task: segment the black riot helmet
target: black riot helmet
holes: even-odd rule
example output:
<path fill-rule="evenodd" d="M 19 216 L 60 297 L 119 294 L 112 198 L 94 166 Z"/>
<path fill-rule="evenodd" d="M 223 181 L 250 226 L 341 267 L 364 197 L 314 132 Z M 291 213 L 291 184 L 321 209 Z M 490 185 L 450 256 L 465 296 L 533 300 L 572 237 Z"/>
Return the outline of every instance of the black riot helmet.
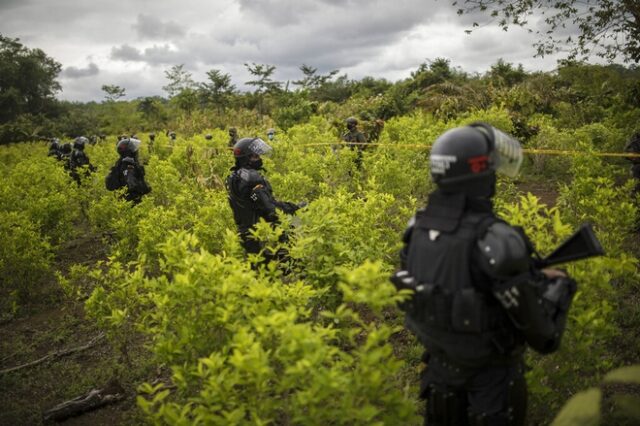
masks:
<path fill-rule="evenodd" d="M 431 150 L 430 159 L 431 177 L 440 189 L 446 192 L 455 192 L 462 193 L 472 196 L 489 197 L 493 196 L 495 189 L 495 173 L 498 172 L 513 177 L 517 175 L 522 161 L 522 150 L 518 141 L 499 130 L 485 123 L 478 122 L 468 126 L 452 129 L 446 132 L 436 140 Z"/>
<path fill-rule="evenodd" d="M 128 157 L 132 158 L 137 159 L 138 152 L 141 142 L 140 140 L 132 138 L 126 138 L 119 141 L 117 145 L 117 151 L 121 158 L 125 158 Z"/>
<path fill-rule="evenodd" d="M 60 148 L 60 140 L 57 138 L 51 138 L 51 142 L 49 148 L 51 150 L 59 150 Z"/>
<path fill-rule="evenodd" d="M 358 124 L 358 120 L 354 117 L 350 117 L 345 120 L 345 121 L 347 128 L 350 130 L 354 129 L 357 125 Z"/>
<path fill-rule="evenodd" d="M 249 167 L 257 169 L 261 168 L 262 164 L 262 159 L 252 159 L 252 156 L 260 156 L 269 154 L 272 150 L 272 147 L 259 138 L 241 138 L 233 147 L 233 153 L 236 160 L 236 166 L 243 167 Z"/>
<path fill-rule="evenodd" d="M 212 135 L 210 134 L 205 134 L 205 138 L 206 140 L 210 140 L 212 139 Z"/>
<path fill-rule="evenodd" d="M 84 150 L 85 146 L 88 141 L 88 139 L 87 138 L 83 136 L 80 136 L 75 139 L 73 144 L 73 148 L 79 150 Z"/>

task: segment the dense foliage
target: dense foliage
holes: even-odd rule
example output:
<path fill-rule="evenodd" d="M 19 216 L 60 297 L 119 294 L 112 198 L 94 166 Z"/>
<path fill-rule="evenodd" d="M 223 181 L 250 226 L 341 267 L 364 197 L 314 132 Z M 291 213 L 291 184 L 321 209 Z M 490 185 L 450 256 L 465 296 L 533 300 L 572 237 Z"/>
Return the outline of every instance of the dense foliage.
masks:
<path fill-rule="evenodd" d="M 306 64 L 295 91 L 272 79 L 273 66 L 251 63 L 255 93 L 237 93 L 228 75 L 212 69 L 206 83 L 196 83 L 182 65 L 167 70 L 169 99 L 151 97 L 130 101 L 119 100 L 126 88 L 105 85 L 105 103 L 57 104 L 63 112 L 57 120 L 33 122 L 17 117 L 6 126 L 25 127 L 16 134 L 41 136 L 110 134 L 85 148 L 97 171 L 83 175 L 78 186 L 60 162 L 48 156 L 45 142 L 0 146 L 0 321 L 19 317 L 52 281 L 69 298 L 78 300 L 120 354 L 118 374 L 125 374 L 142 340 L 159 374 L 138 387 L 137 405 L 148 422 L 163 424 L 420 424 L 421 403 L 416 400 L 421 347 L 402 327 L 402 315 L 395 305 L 402 297 L 386 279 L 398 265 L 397 254 L 405 224 L 433 188 L 428 178 L 428 147 L 444 130 L 482 119 L 518 137 L 530 151 L 520 179 L 500 181 L 495 206 L 504 219 L 523 226 L 542 254 L 546 254 L 582 222 L 592 222 L 608 256 L 566 266 L 580 284 L 561 351 L 545 358 L 529 352 L 530 421 L 547 425 L 555 409 L 577 390 L 598 382 L 604 371 L 624 364 L 638 351 L 637 252 L 631 232 L 638 214 L 624 162 L 597 154 L 620 151 L 640 118 L 640 73 L 634 68 L 565 62 L 553 73 L 531 73 L 500 60 L 484 75 L 469 75 L 441 58 L 421 65 L 408 79 L 394 83 L 370 78 L 354 81 L 334 71 L 323 76 Z M 286 265 L 260 263 L 260 256 L 243 257 L 223 183 L 232 163 L 225 128 L 236 125 L 241 136 L 263 136 L 267 127 L 277 128 L 273 155 L 265 160 L 268 177 L 279 199 L 310 204 L 275 228 L 260 222 L 255 232 L 272 251 L 285 247 L 291 255 Z M 103 179 L 116 159 L 115 134 L 135 132 L 144 140 L 140 154 L 152 191 L 136 206 L 124 201 L 121 193 L 106 191 Z M 356 152 L 339 146 L 343 117 L 358 116 L 364 131 L 379 143 L 364 150 L 361 168 L 356 165 Z M 67 247 L 86 234 L 97 236 L 107 256 L 98 262 L 76 262 Z M 550 206 L 521 188 L 539 184 L 555 196 Z M 571 151 L 567 156 L 547 156 L 540 149 Z M 158 129 L 175 129 L 179 136 L 173 141 Z M 55 269 L 62 261 L 71 264 L 65 271 Z M 1 141 L 38 139 L 22 136 Z M 617 345 L 626 338 L 627 353 Z M 153 142 L 145 132 L 158 132 Z"/>
<path fill-rule="evenodd" d="M 493 108 L 446 119 L 420 112 L 388 120 L 377 145 L 365 151 L 362 168 L 355 167 L 355 153 L 347 148 L 331 150 L 337 139 L 331 122 L 319 115 L 278 135 L 273 156 L 266 159 L 267 175 L 279 199 L 310 202 L 295 218 L 284 217 L 279 228 L 262 223 L 255 232 L 273 248 L 285 243 L 293 260 L 284 268 L 274 264 L 253 269 L 242 255 L 222 181 L 232 163 L 224 130 L 210 130 L 211 140 L 198 135 L 173 141 L 161 134 L 152 144 L 145 138 L 142 154 L 153 191 L 134 207 L 104 188 L 104 177 L 117 156 L 110 139 L 86 148 L 98 170 L 77 186 L 57 161 L 46 157 L 46 144 L 15 145 L 1 148 L 5 178 L 1 183 L 2 295 L 12 295 L 2 307 L 4 317 L 19 314 L 22 303 L 50 278 L 55 249 L 84 231 L 101 235 L 110 257 L 98 265 L 78 265 L 59 280 L 68 296 L 86 301 L 86 310 L 120 350 L 123 364 L 131 361 L 130 347 L 143 337 L 156 363 L 170 368 L 163 383 L 151 380 L 139 388 L 138 405 L 152 423 L 166 424 L 419 424 L 420 403 L 415 399 L 421 348 L 402 327 L 402 317 L 395 305 L 401 297 L 386 279 L 395 267 L 404 225 L 432 188 L 427 177 L 428 145 L 447 128 L 483 119 L 509 132 L 516 131 L 510 109 Z M 501 181 L 496 204 L 503 218 L 525 227 L 542 254 L 547 253 L 582 222 L 592 222 L 608 256 L 567 266 L 580 285 L 562 349 L 548 358 L 529 354 L 532 420 L 544 423 L 569 394 L 598 380 L 603 371 L 623 363 L 613 345 L 620 332 L 618 306 L 624 296 L 637 291 L 636 257 L 629 251 L 628 236 L 638 209 L 629 197 L 630 184 L 623 185 L 626 169 L 594 155 L 600 151 L 622 149 L 626 129 L 609 124 L 562 125 L 567 118 L 532 113 L 524 126 L 537 128 L 529 146 L 579 150 L 580 156 L 534 158 L 526 164 L 521 183 L 553 178 L 559 195 L 556 207 L 545 206 L 534 196 L 520 193 L 512 181 Z M 280 243 L 283 231 L 289 234 L 289 242 Z M 242 127 L 245 135 L 256 130 Z"/>

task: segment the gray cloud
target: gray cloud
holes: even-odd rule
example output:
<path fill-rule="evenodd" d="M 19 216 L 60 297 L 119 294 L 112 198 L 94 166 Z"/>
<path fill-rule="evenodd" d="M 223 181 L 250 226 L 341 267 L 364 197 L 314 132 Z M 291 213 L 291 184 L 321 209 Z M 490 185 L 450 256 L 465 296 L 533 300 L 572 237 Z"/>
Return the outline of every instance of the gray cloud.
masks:
<path fill-rule="evenodd" d="M 98 66 L 92 62 L 85 68 L 80 68 L 72 66 L 67 67 L 62 71 L 61 76 L 66 78 L 75 79 L 94 76 L 99 74 L 100 71 Z"/>
<path fill-rule="evenodd" d="M 145 39 L 155 40 L 160 39 L 165 39 L 182 38 L 186 33 L 185 29 L 177 23 L 172 21 L 162 21 L 158 18 L 154 16 L 142 14 L 137 15 L 137 22 L 132 26 L 136 31 L 139 38 L 144 40 Z"/>
<path fill-rule="evenodd" d="M 127 89 L 127 98 L 163 94 L 162 86 L 166 84 L 164 73 L 171 65 L 184 64 L 197 81 L 204 81 L 206 71 L 215 68 L 231 74 L 234 84 L 242 89 L 249 76 L 243 64 L 252 62 L 275 65 L 277 69 L 274 78 L 281 80 L 300 78 L 299 66 L 304 63 L 317 68 L 322 73 L 337 69 L 355 79 L 368 75 L 394 80 L 404 78 L 428 58 L 444 57 L 467 71 L 484 71 L 500 57 L 511 62 L 522 63 L 529 69 L 552 69 L 556 58 L 532 59 L 531 36 L 518 31 L 501 32 L 494 22 L 478 28 L 469 36 L 464 33 L 475 19 L 486 24 L 483 13 L 457 17 L 451 0 L 185 0 L 179 2 L 167 0 L 111 0 L 107 2 L 81 2 L 69 0 L 0 0 L 3 36 L 20 38 L 28 47 L 39 47 L 66 67 L 61 75 L 63 87 L 62 98 L 73 100 L 102 99 L 101 84 L 117 84 Z M 96 79 L 80 78 L 98 74 Z"/>
<path fill-rule="evenodd" d="M 13 8 L 17 6 L 24 6 L 26 2 L 27 4 L 29 0 L 0 0 L 0 10 L 5 10 Z"/>
<path fill-rule="evenodd" d="M 123 61 L 144 61 L 143 55 L 138 49 L 127 44 L 125 44 L 119 47 L 112 47 L 110 55 L 111 59 Z"/>
<path fill-rule="evenodd" d="M 167 44 L 159 46 L 157 45 L 141 50 L 126 44 L 119 47 L 112 47 L 110 57 L 112 59 L 127 62 L 143 62 L 151 65 L 170 64 L 181 63 L 190 60 L 187 56 L 176 50 L 174 50 Z"/>

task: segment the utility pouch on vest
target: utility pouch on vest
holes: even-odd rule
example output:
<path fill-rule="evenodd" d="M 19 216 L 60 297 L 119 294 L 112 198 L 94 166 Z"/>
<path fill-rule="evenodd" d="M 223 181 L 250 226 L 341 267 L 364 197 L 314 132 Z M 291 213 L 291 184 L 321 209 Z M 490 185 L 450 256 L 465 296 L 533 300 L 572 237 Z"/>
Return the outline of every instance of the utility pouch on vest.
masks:
<path fill-rule="evenodd" d="M 453 330 L 457 332 L 468 333 L 479 333 L 483 330 L 484 304 L 478 292 L 471 288 L 464 288 L 456 292 L 453 300 L 452 309 L 452 316 L 451 320 Z"/>
<path fill-rule="evenodd" d="M 410 315 L 420 323 L 427 324 L 439 328 L 446 329 L 450 327 L 450 297 L 442 291 L 441 287 L 437 285 L 429 283 L 419 284 L 416 288 L 416 292 L 414 296 L 414 308 Z"/>
<path fill-rule="evenodd" d="M 451 302 L 451 297 L 449 293 L 444 291 L 439 285 L 427 284 L 429 297 L 426 301 L 426 308 L 427 322 L 432 324 L 441 329 L 446 329 L 450 328 Z"/>

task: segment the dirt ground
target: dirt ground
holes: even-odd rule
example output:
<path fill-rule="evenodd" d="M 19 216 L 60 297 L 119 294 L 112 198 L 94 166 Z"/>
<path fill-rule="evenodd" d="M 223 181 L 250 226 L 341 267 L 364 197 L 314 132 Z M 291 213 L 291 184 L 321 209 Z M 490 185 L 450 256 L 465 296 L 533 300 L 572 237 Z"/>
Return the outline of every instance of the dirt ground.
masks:
<path fill-rule="evenodd" d="M 127 395 L 123 401 L 65 421 L 69 425 L 91 425 L 140 424 L 135 407 L 135 378 L 141 378 L 146 373 L 138 366 L 124 373 L 117 355 L 106 338 L 101 338 L 93 347 L 63 356 L 54 357 L 40 364 L 10 372 L 0 372 L 0 426 L 35 425 L 43 424 L 43 412 L 61 403 L 85 394 L 94 389 L 104 388 L 111 380 L 121 381 Z M 86 318 L 82 301 L 76 301 L 66 297 L 52 274 L 33 296 L 32 302 L 22 307 L 17 317 L 0 325 L 0 371 L 33 362 L 49 355 L 84 346 L 101 334 L 91 319 Z M 72 264 L 92 265 L 106 258 L 105 249 L 98 236 L 87 234 L 80 236 L 61 247 L 55 259 L 55 268 L 65 275 Z"/>

